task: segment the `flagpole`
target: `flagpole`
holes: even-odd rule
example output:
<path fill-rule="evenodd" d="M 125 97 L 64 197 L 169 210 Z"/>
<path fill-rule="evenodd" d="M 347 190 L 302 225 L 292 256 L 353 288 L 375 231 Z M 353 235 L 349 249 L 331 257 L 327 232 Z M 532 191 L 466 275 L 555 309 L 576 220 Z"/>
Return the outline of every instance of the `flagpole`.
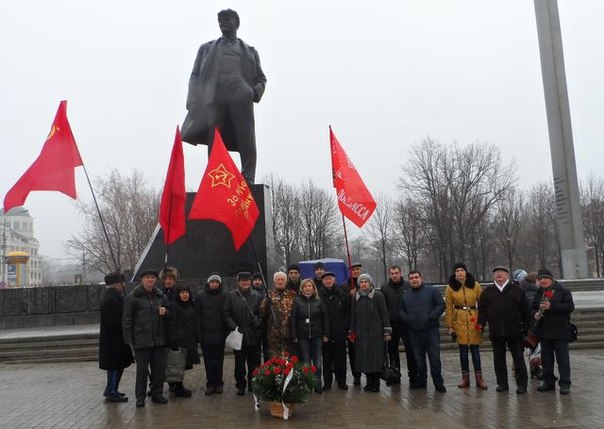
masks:
<path fill-rule="evenodd" d="M 165 243 L 169 244 L 166 244 L 164 262 L 164 271 L 167 267 L 168 265 L 168 257 L 170 245 L 170 235 L 171 229 L 172 213 L 172 209 L 173 203 L 172 205 L 173 194 L 174 193 L 170 192 L 170 204 L 168 221 L 168 225 L 166 238 Z M 165 229 L 163 233 L 166 233 Z"/>
<path fill-rule="evenodd" d="M 342 213 L 342 218 L 343 226 L 345 241 L 348 264 L 349 277 L 351 290 L 351 292 L 354 288 L 354 281 L 352 277 L 352 264 L 350 251 L 348 239 L 347 235 L 347 231 L 345 219 L 344 215 Z"/>
<path fill-rule="evenodd" d="M 277 326 L 277 321 L 273 306 L 271 304 L 268 288 L 262 268 L 262 267 L 256 253 L 255 247 L 251 238 L 251 237 L 247 240 L 250 244 L 254 258 L 256 262 L 257 266 L 263 282 L 263 287 L 265 291 L 265 295 L 267 299 L 267 305 L 269 306 L 274 324 Z"/>
<path fill-rule="evenodd" d="M 105 224 L 91 183 L 86 167 L 82 159 L 82 166 L 84 170 L 85 174 L 93 199 L 102 227 L 104 235 L 107 241 L 111 257 L 113 261 L 116 271 L 120 271 L 117 261 L 114 254 Z"/>

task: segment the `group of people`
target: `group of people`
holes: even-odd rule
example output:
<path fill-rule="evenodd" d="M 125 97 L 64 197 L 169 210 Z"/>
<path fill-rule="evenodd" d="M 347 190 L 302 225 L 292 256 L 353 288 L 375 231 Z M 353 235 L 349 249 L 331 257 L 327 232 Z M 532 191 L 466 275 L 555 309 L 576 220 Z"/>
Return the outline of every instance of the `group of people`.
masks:
<path fill-rule="evenodd" d="M 443 297 L 437 288 L 424 283 L 420 271 L 411 270 L 405 283 L 400 266 L 390 266 L 388 283 L 377 289 L 370 274 L 363 273 L 361 263 L 351 264 L 351 278 L 339 285 L 334 274 L 318 261 L 314 278 L 302 279 L 297 264 L 275 273 L 270 291 L 261 275 L 241 271 L 237 276 L 237 287 L 231 291 L 224 290 L 220 274 L 214 273 L 208 276 L 205 286 L 194 298 L 189 287 L 178 283 L 178 271 L 168 266 L 160 273 L 154 270 L 142 270 L 139 285 L 124 297 L 124 275 L 114 272 L 104 277 L 108 288 L 101 305 L 100 368 L 107 370 L 107 384 L 104 394 L 108 402 L 125 402 L 128 398 L 117 389 L 124 369 L 136 361 L 136 406 L 142 408 L 148 395 L 154 403 L 167 403 L 163 393 L 165 368 L 168 350 L 183 351 L 186 355 L 186 370 L 201 362 L 197 344 L 201 346 L 206 376 L 205 395 L 222 394 L 225 339 L 235 329 L 243 335 L 241 349 L 234 350 L 235 362 L 234 374 L 236 394 L 241 396 L 252 389 L 252 372 L 265 360 L 278 356 L 297 354 L 302 362 L 316 365 L 319 382 L 315 389 L 318 394 L 336 387 L 347 391 L 347 354 L 354 385 L 360 385 L 362 373 L 366 379 L 364 391 L 379 392 L 381 375 L 387 362 L 393 368 L 386 380 L 387 385 L 401 384 L 399 344 L 403 340 L 409 389 L 426 389 L 428 366 L 435 391 L 446 393 L 441 367 L 440 348 L 440 321 L 443 314 L 447 333 L 458 343 L 461 372 L 460 389 L 470 387 L 469 361 L 471 356 L 476 386 L 484 391 L 488 388 L 481 368 L 480 347 L 486 327 L 493 347 L 494 364 L 498 393 L 509 390 L 506 357 L 506 347 L 513 358 L 517 394 L 527 392 L 528 375 L 523 357 L 523 339 L 529 330 L 541 340 L 544 379 L 537 391 L 555 390 L 556 379 L 562 395 L 570 392 L 570 314 L 574 309 L 571 291 L 555 280 L 551 272 L 543 268 L 537 274 L 538 290 L 531 289 L 532 301 L 527 300 L 528 289 L 510 279 L 508 267 L 498 266 L 493 269 L 493 283 L 483 289 L 463 263 L 455 264 Z M 191 393 L 181 382 L 169 383 L 174 396 L 190 397 Z M 558 364 L 559 379 L 554 376 L 554 362 Z"/>

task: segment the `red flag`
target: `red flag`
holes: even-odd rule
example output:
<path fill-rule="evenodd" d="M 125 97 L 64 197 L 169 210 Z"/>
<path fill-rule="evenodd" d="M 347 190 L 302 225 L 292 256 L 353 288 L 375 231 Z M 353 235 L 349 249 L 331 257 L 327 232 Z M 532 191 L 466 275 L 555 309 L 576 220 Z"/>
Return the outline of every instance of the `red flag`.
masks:
<path fill-rule="evenodd" d="M 159 222 L 164 232 L 164 241 L 166 245 L 169 245 L 185 234 L 185 203 L 186 199 L 185 184 L 184 161 L 181 133 L 177 125 L 173 147 L 161 200 L 159 218 Z"/>
<path fill-rule="evenodd" d="M 226 225 L 231 232 L 237 252 L 250 235 L 259 216 L 259 211 L 248 185 L 233 161 L 225 147 L 218 129 L 216 129 L 212 149 L 206 169 L 189 215 L 189 219 L 206 219 L 218 221 Z"/>
<path fill-rule="evenodd" d="M 353 164 L 341 146 L 330 127 L 330 137 L 333 185 L 336 189 L 338 201 L 338 205 L 342 214 L 359 227 L 362 227 L 371 216 L 377 205 L 371 194 L 362 180 Z"/>
<path fill-rule="evenodd" d="M 49 134 L 39 156 L 6 195 L 4 201 L 4 213 L 12 208 L 23 204 L 31 191 L 59 191 L 72 198 L 76 199 L 75 178 L 75 167 L 83 165 L 79 152 L 66 115 L 66 101 L 61 101 Z"/>

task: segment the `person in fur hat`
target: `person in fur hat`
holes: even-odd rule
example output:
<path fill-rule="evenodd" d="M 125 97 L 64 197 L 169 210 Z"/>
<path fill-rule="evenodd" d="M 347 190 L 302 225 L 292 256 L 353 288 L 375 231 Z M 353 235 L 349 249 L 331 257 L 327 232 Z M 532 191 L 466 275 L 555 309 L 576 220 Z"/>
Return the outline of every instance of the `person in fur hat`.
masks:
<path fill-rule="evenodd" d="M 453 273 L 450 277 L 445 292 L 445 324 L 447 328 L 447 332 L 459 346 L 459 352 L 462 375 L 462 379 L 457 388 L 468 388 L 470 384 L 469 361 L 469 351 L 471 354 L 477 388 L 484 390 L 488 388 L 482 377 L 481 362 L 479 347 L 483 340 L 482 330 L 477 329 L 478 303 L 482 291 L 481 287 L 472 274 L 468 272 L 465 264 L 460 262 L 453 267 Z"/>

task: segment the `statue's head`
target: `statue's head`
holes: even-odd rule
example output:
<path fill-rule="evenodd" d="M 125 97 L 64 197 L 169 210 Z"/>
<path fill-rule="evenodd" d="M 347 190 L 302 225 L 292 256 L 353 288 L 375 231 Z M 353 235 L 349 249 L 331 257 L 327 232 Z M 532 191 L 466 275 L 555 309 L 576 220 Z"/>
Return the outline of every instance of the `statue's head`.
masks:
<path fill-rule="evenodd" d="M 240 22 L 239 16 L 236 11 L 230 9 L 221 10 L 218 14 L 218 20 L 220 28 L 223 33 L 227 30 L 236 30 L 239 28 Z"/>

